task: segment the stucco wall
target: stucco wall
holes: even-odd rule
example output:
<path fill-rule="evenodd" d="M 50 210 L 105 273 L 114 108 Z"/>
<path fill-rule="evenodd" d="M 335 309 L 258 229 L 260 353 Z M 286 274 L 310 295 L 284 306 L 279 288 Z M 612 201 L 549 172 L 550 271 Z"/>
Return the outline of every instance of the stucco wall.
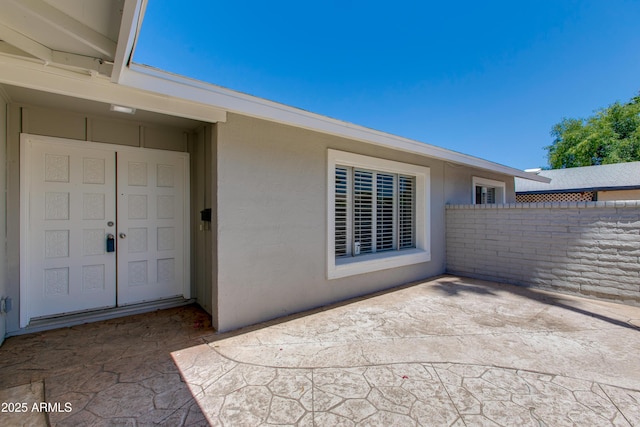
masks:
<path fill-rule="evenodd" d="M 218 236 L 218 312 L 214 314 L 214 323 L 220 332 L 352 297 L 430 277 L 445 272 L 444 204 L 447 198 L 445 191 L 452 191 L 451 200 L 461 196 L 466 203 L 471 194 L 471 171 L 461 171 L 452 178 L 445 178 L 445 163 L 393 150 L 242 116 L 229 114 L 227 122 L 218 124 L 217 156 Z M 331 280 L 327 279 L 327 149 L 340 150 L 429 167 L 431 180 L 430 214 L 431 218 L 431 262 Z"/>
<path fill-rule="evenodd" d="M 191 258 L 192 278 L 194 291 L 191 296 L 195 295 L 199 305 L 211 315 L 216 308 L 212 305 L 214 301 L 213 294 L 215 284 L 212 280 L 216 273 L 217 259 L 215 252 L 216 219 L 215 198 L 212 189 L 214 187 L 215 165 L 214 157 L 215 153 L 215 136 L 214 125 L 208 125 L 197 129 L 192 136 L 189 144 L 191 175 L 191 202 L 192 206 L 191 219 L 192 228 L 191 233 Z M 212 221 L 202 221 L 201 211 L 208 208 L 212 208 Z"/>
<path fill-rule="evenodd" d="M 531 203 L 503 205 L 449 205 L 446 210 L 447 250 L 447 272 L 461 275 L 522 285 L 539 287 L 640 305 L 640 201 L 606 202 L 593 202 Z"/>

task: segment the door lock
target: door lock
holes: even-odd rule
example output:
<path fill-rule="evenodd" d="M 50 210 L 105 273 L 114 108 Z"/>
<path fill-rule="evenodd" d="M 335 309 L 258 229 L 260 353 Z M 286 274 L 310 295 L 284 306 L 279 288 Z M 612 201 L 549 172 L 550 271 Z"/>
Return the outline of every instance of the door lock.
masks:
<path fill-rule="evenodd" d="M 115 250 L 115 237 L 113 234 L 109 234 L 107 235 L 106 248 L 106 252 L 114 252 Z"/>

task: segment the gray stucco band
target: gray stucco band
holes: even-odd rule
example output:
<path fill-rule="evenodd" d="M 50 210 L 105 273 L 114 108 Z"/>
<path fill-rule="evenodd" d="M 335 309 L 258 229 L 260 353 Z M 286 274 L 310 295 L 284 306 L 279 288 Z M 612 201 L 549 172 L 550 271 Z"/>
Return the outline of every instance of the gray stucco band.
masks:
<path fill-rule="evenodd" d="M 447 272 L 472 277 L 550 289 L 636 305 L 640 305 L 640 201 L 603 201 L 595 202 L 529 203 L 496 205 L 447 205 L 446 213 Z"/>

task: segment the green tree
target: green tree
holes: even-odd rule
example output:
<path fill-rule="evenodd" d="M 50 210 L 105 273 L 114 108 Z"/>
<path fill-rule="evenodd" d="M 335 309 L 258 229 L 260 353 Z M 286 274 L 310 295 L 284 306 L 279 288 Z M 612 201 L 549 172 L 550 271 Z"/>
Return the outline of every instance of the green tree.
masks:
<path fill-rule="evenodd" d="M 551 134 L 554 138 L 553 144 L 544 148 L 548 151 L 549 166 L 554 169 L 636 161 L 640 161 L 640 93 L 625 104 L 615 103 L 606 108 L 596 111 L 594 115 L 586 119 L 565 118 L 552 127 Z"/>

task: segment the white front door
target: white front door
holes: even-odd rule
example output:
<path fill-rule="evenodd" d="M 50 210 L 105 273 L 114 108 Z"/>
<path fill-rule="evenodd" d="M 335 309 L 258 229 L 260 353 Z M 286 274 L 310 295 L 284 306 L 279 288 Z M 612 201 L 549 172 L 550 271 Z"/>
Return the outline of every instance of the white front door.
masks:
<path fill-rule="evenodd" d="M 188 242 L 188 154 L 117 146 L 28 135 L 21 135 L 21 327 L 27 326 L 30 319 L 105 308 L 178 296 L 189 297 Z"/>
<path fill-rule="evenodd" d="M 117 166 L 118 200 L 118 304 L 122 305 L 175 296 L 183 295 L 183 279 L 188 263 L 188 248 L 185 244 L 187 232 L 183 226 L 188 216 L 185 185 L 188 181 L 187 172 L 187 154 L 146 150 L 134 152 L 119 153 Z"/>
<path fill-rule="evenodd" d="M 22 164 L 28 174 L 22 182 L 28 195 L 23 192 L 23 203 L 28 200 L 28 218 L 23 218 L 23 232 L 28 250 L 28 265 L 23 265 L 21 282 L 26 283 L 26 293 L 21 293 L 21 300 L 25 298 L 32 317 L 53 315 L 62 313 L 116 306 L 116 254 L 105 251 L 107 236 L 115 233 L 115 152 L 87 147 L 74 143 L 55 143 L 32 140 L 22 146 L 29 158 L 27 164 Z"/>

